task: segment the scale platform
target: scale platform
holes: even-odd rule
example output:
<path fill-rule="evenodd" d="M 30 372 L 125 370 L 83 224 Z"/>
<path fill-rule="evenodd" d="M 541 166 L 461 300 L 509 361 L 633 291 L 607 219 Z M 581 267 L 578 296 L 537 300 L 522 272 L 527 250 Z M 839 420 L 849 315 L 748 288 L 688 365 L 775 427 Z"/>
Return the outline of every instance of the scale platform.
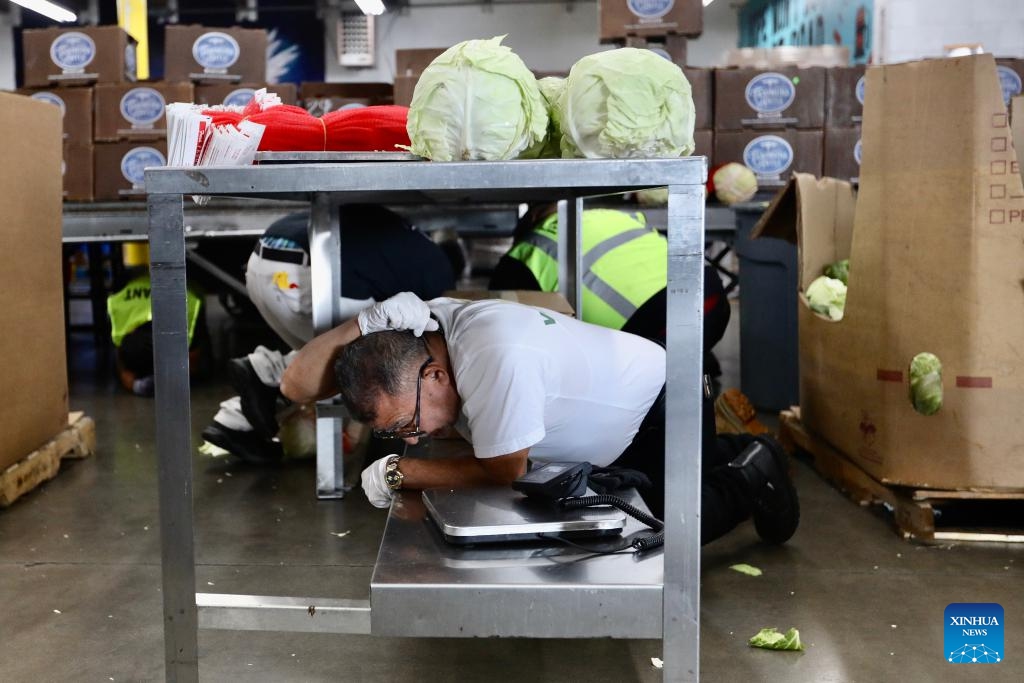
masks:
<path fill-rule="evenodd" d="M 422 492 L 422 500 L 430 517 L 448 542 L 459 545 L 538 540 L 555 535 L 565 538 L 581 538 L 620 535 L 626 523 L 626 514 L 615 508 L 605 507 L 571 510 L 562 510 L 552 501 L 530 498 L 506 486 L 470 489 L 429 489 Z M 589 488 L 586 495 L 596 495 Z"/>

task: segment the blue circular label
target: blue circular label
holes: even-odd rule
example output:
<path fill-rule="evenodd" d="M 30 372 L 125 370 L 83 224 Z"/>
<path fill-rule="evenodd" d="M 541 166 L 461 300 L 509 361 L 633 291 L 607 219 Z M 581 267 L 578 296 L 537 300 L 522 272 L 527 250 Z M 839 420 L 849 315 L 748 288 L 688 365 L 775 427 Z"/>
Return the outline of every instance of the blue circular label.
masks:
<path fill-rule="evenodd" d="M 743 152 L 743 163 L 760 176 L 778 176 L 788 170 L 794 159 L 793 149 L 785 139 L 774 135 L 764 135 L 756 138 L 747 145 Z"/>
<path fill-rule="evenodd" d="M 66 114 L 66 105 L 62 98 L 55 94 L 50 92 L 38 92 L 31 95 L 31 98 L 34 99 L 52 104 L 56 106 L 60 109 L 62 117 Z"/>
<path fill-rule="evenodd" d="M 137 87 L 126 92 L 120 102 L 120 110 L 122 117 L 134 126 L 151 126 L 161 118 L 164 114 L 166 103 L 162 94 L 153 88 L 145 87 Z"/>
<path fill-rule="evenodd" d="M 997 71 L 1005 105 L 1009 105 L 1011 98 L 1021 94 L 1022 90 L 1022 80 L 1020 75 L 1012 69 L 1006 66 L 998 65 Z"/>
<path fill-rule="evenodd" d="M 787 76 L 773 72 L 768 72 L 757 75 L 749 81 L 745 89 L 745 98 L 750 107 L 760 113 L 775 113 L 782 112 L 792 104 L 796 96 L 796 88 Z"/>
<path fill-rule="evenodd" d="M 239 88 L 229 93 L 224 99 L 222 104 L 226 106 L 239 106 L 244 107 L 250 103 L 253 99 L 255 94 L 255 90 L 251 88 Z"/>
<path fill-rule="evenodd" d="M 220 70 L 226 69 L 234 65 L 240 55 L 240 48 L 238 42 L 231 36 L 222 32 L 210 32 L 202 35 L 193 43 L 192 54 L 196 62 L 205 69 Z"/>
<path fill-rule="evenodd" d="M 853 154 L 858 166 L 862 163 L 862 140 L 859 138 L 854 147 Z"/>
<path fill-rule="evenodd" d="M 656 19 L 664 16 L 674 8 L 674 0 L 627 0 L 627 5 L 630 11 L 635 15 L 643 19 Z"/>
<path fill-rule="evenodd" d="M 77 31 L 62 34 L 51 43 L 50 50 L 51 60 L 64 71 L 80 71 L 93 61 L 96 55 L 96 46 L 94 40 L 86 34 Z"/>
<path fill-rule="evenodd" d="M 123 177 L 135 186 L 140 186 L 144 184 L 144 169 L 151 167 L 157 167 L 166 165 L 166 159 L 162 153 L 151 147 L 135 147 L 123 156 L 120 166 Z"/>
<path fill-rule="evenodd" d="M 866 76 L 861 76 L 857 82 L 855 88 L 855 95 L 858 102 L 863 106 L 865 101 Z"/>

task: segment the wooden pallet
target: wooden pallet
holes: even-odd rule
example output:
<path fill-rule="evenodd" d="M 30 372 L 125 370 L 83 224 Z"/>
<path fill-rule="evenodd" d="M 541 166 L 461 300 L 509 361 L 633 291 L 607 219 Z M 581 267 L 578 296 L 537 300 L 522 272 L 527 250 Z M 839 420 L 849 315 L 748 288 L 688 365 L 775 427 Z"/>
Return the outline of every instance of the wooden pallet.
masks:
<path fill-rule="evenodd" d="M 996 542 L 1024 542 L 1024 531 L 1018 520 L 1017 527 L 1011 529 L 948 527 L 937 526 L 936 521 L 945 507 L 968 501 L 984 505 L 986 500 L 991 505 L 1024 501 L 1024 491 L 948 490 L 917 489 L 883 484 L 826 442 L 806 430 L 801 421 L 798 406 L 780 413 L 779 440 L 790 453 L 800 450 L 811 456 L 815 468 L 821 476 L 832 483 L 861 505 L 882 504 L 892 510 L 896 527 L 901 536 L 927 542 L 973 541 Z"/>
<path fill-rule="evenodd" d="M 20 497 L 46 481 L 55 477 L 60 469 L 61 460 L 65 458 L 79 459 L 87 457 L 95 451 L 96 442 L 94 421 L 80 412 L 71 412 L 68 417 L 68 426 L 55 437 L 22 460 L 11 465 L 0 473 L 0 508 L 8 507 Z"/>

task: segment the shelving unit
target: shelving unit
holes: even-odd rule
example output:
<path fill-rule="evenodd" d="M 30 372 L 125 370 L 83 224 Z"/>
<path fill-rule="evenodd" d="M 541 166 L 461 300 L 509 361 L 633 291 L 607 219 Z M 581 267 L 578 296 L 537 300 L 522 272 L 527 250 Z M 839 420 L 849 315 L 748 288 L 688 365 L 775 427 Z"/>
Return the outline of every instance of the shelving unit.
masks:
<path fill-rule="evenodd" d="M 316 631 L 397 635 L 454 634 L 467 637 L 513 635 L 472 614 L 498 607 L 524 615 L 509 628 L 526 637 L 662 637 L 665 681 L 697 681 L 699 660 L 701 351 L 706 162 L 704 158 L 648 160 L 565 160 L 453 163 L 406 162 L 290 165 L 200 169 L 163 168 L 146 170 L 156 366 L 157 455 L 158 459 L 167 681 L 193 681 L 198 679 L 197 627 Z M 564 201 L 560 213 L 560 281 L 570 302 L 579 310 L 580 222 L 584 199 L 657 186 L 669 186 L 666 430 L 666 544 L 664 552 L 633 562 L 614 555 L 587 560 L 588 570 L 576 574 L 549 558 L 550 567 L 529 567 L 537 558 L 507 557 L 467 557 L 454 550 L 435 557 L 417 545 L 417 528 L 399 524 L 402 509 L 415 515 L 416 498 L 406 493 L 393 506 L 368 601 L 196 593 L 185 292 L 185 225 L 183 202 L 188 195 L 220 195 L 309 202 L 315 327 L 321 332 L 335 324 L 341 291 L 339 204 L 349 202 L 461 207 L 482 203 L 512 204 L 524 201 Z M 318 413 L 318 496 L 341 496 L 340 410 L 326 405 Z M 420 588 L 393 579 L 399 560 L 386 550 L 405 545 L 419 568 Z M 480 573 L 469 584 L 459 568 L 472 572 L 479 561 L 494 569 L 496 559 L 508 564 L 505 570 Z M 547 604 L 563 605 L 561 620 L 542 616 Z M 476 595 L 497 595 L 503 604 L 476 601 Z M 392 599 L 398 594 L 417 595 L 417 600 Z M 651 611 L 659 597 L 663 609 Z M 431 609 L 423 602 L 428 589 Z"/>

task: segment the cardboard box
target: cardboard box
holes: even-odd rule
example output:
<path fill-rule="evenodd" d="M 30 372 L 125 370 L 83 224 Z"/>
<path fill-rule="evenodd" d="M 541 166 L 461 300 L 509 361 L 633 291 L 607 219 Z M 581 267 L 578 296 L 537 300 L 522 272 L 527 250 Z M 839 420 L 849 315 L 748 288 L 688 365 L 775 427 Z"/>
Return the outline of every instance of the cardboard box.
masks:
<path fill-rule="evenodd" d="M 709 129 L 713 127 L 713 71 L 709 69 L 683 68 L 684 74 L 691 86 L 693 100 L 695 108 L 695 129 Z"/>
<path fill-rule="evenodd" d="M 767 71 L 752 69 L 716 69 L 714 79 L 715 102 L 714 111 L 714 126 L 716 130 L 740 130 L 748 128 L 780 128 L 821 129 L 824 123 L 825 79 L 826 69 L 818 67 L 807 68 L 786 67 L 775 70 Z"/>
<path fill-rule="evenodd" d="M 164 140 L 149 142 L 121 142 L 96 144 L 94 151 L 94 198 L 98 201 L 106 201 L 124 199 L 139 199 L 144 197 L 144 168 L 166 165 L 167 148 Z"/>
<path fill-rule="evenodd" d="M 394 103 L 393 86 L 389 83 L 345 83 L 303 82 L 299 89 L 302 106 L 315 115 L 321 116 L 324 114 L 346 108 L 363 106 L 389 105 Z"/>
<path fill-rule="evenodd" d="M 616 42 L 631 36 L 666 36 L 672 34 L 677 34 L 695 37 L 701 34 L 703 27 L 703 9 L 702 0 L 598 0 L 600 43 Z"/>
<path fill-rule="evenodd" d="M 416 48 L 414 49 L 399 49 L 395 51 L 395 76 L 417 76 L 437 57 L 449 48 Z"/>
<path fill-rule="evenodd" d="M 824 139 L 824 166 L 823 175 L 857 184 L 859 180 L 862 148 L 860 127 L 854 128 L 832 128 L 826 129 Z"/>
<path fill-rule="evenodd" d="M 711 159 L 714 153 L 714 134 L 712 130 L 695 130 L 694 135 L 695 149 L 693 153 L 694 156 L 705 156 Z"/>
<path fill-rule="evenodd" d="M 0 272 L 4 273 L 6 300 L 0 312 L 0 322 L 8 332 L 0 338 L 0 392 L 8 397 L 0 416 L 0 470 L 23 459 L 61 431 L 67 425 L 68 393 L 65 347 L 61 251 L 62 226 L 61 117 L 56 107 L 16 94 L 0 93 L 0 146 L 4 151 L 4 162 L 0 167 L 0 212 L 3 216 L 3 229 L 8 248 L 0 250 Z"/>
<path fill-rule="evenodd" d="M 547 309 L 570 316 L 575 317 L 575 313 L 571 305 L 560 293 L 523 290 L 453 290 L 444 292 L 443 296 L 476 301 L 476 300 L 499 299 Z"/>
<path fill-rule="evenodd" d="M 997 73 L 1002 91 L 1004 102 L 1008 107 L 1012 98 L 1022 94 L 1024 91 L 1024 59 L 997 59 Z"/>
<path fill-rule="evenodd" d="M 857 203 L 849 183 L 800 175 L 773 201 L 755 232 L 799 242 L 801 292 L 834 260 L 850 257 L 851 269 L 844 319 L 833 322 L 799 306 L 801 406 L 803 424 L 881 482 L 925 488 L 1016 490 L 1024 489 L 1024 422 L 1020 418 L 1024 386 L 1021 364 L 1024 316 L 1019 315 L 1024 267 L 1024 187 L 991 55 L 908 63 L 869 69 L 863 127 L 864 153 Z M 920 352 L 934 353 L 942 363 L 943 406 L 930 417 L 916 412 L 910 401 L 908 371 L 912 359 Z M 954 108 L 934 106 L 939 93 L 975 93 Z"/>
<path fill-rule="evenodd" d="M 162 139 L 166 137 L 166 105 L 173 102 L 193 102 L 193 87 L 191 83 L 148 82 L 133 84 L 103 84 L 95 87 L 94 141 L 143 140 Z"/>
<path fill-rule="evenodd" d="M 63 176 L 63 198 L 68 201 L 92 201 L 94 192 L 94 168 L 93 147 L 92 143 L 82 144 L 74 144 L 66 142 L 63 146 L 62 172 Z"/>
<path fill-rule="evenodd" d="M 866 80 L 864 66 L 827 69 L 825 113 L 826 127 L 837 128 L 846 128 L 861 124 Z"/>
<path fill-rule="evenodd" d="M 24 87 L 49 87 L 64 83 L 78 84 L 87 83 L 112 83 L 133 82 L 136 77 L 136 41 L 118 26 L 81 26 L 70 29 L 53 28 L 25 30 L 22 34 L 23 54 L 23 77 L 22 82 Z"/>
<path fill-rule="evenodd" d="M 220 84 L 198 84 L 194 86 L 194 102 L 198 104 L 211 105 L 222 105 L 245 106 L 251 101 L 256 91 L 261 88 L 266 88 L 268 92 L 276 93 L 285 105 L 296 105 L 298 101 L 296 85 L 291 83 L 265 84 Z"/>
<path fill-rule="evenodd" d="M 784 186 L 794 172 L 809 173 L 816 176 L 821 175 L 823 163 L 823 131 L 795 130 L 790 129 L 777 131 L 714 131 L 714 166 L 734 161 L 741 163 L 752 169 L 757 177 L 759 188 L 770 189 Z"/>
<path fill-rule="evenodd" d="M 637 36 L 629 36 L 623 41 L 625 47 L 633 47 L 639 49 L 648 49 L 670 62 L 682 67 L 687 65 L 687 40 L 684 36 L 676 35 L 668 35 L 649 38 Z"/>
<path fill-rule="evenodd" d="M 394 84 L 394 104 L 407 107 L 411 105 L 416 86 L 419 76 L 396 76 Z"/>
<path fill-rule="evenodd" d="M 1013 137 L 1016 142 L 1015 148 L 1018 161 L 1018 167 L 1024 170 L 1024 143 L 1020 142 L 1024 140 L 1024 96 L 1013 98 L 1011 102 L 1011 121 Z"/>
<path fill-rule="evenodd" d="M 194 81 L 223 81 L 231 83 L 261 83 L 266 81 L 266 61 L 267 35 L 265 29 L 233 28 L 209 28 L 198 25 L 167 25 L 165 29 L 165 68 L 164 79 L 169 82 Z"/>
<path fill-rule="evenodd" d="M 20 90 L 19 93 L 41 101 L 55 105 L 61 110 L 63 119 L 63 138 L 64 143 L 81 144 L 91 143 L 93 132 L 93 89 L 88 87 L 76 88 L 54 88 L 42 90 Z"/>

